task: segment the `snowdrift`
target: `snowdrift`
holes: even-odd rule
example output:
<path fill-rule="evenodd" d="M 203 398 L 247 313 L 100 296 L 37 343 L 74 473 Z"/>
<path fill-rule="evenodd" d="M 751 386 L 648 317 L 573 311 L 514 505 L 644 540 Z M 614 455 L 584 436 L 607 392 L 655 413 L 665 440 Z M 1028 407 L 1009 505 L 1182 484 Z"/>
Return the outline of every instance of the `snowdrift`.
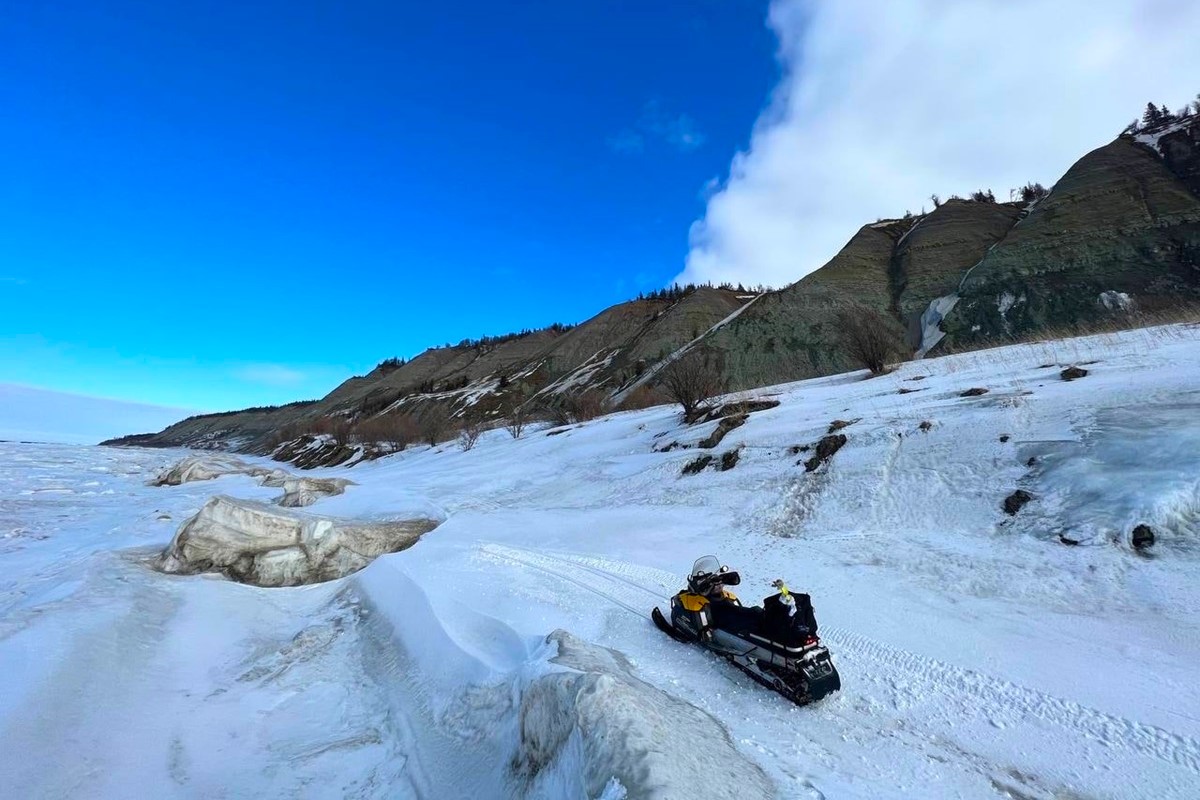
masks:
<path fill-rule="evenodd" d="M 306 507 L 323 498 L 342 494 L 348 485 L 353 485 L 353 481 L 343 478 L 316 478 L 295 476 L 282 469 L 255 466 L 233 456 L 205 454 L 187 457 L 159 473 L 148 485 L 155 486 L 177 486 L 189 482 L 211 480 L 223 476 L 240 474 L 260 479 L 261 486 L 284 488 L 284 494 L 275 501 L 283 507 Z"/>
<path fill-rule="evenodd" d="M 558 654 L 548 661 L 566 669 L 549 673 L 531 682 L 524 690 L 519 707 L 520 745 L 513 765 L 518 775 L 532 782 L 556 787 L 555 796 L 600 797 L 606 790 L 618 797 L 617 786 L 633 798 L 705 797 L 710 798 L 770 798 L 776 795 L 763 771 L 738 752 L 722 724 L 701 709 L 662 692 L 637 678 L 630 662 L 619 652 L 587 643 L 560 629 L 547 636 L 546 642 L 556 646 Z"/>
<path fill-rule="evenodd" d="M 183 524 L 158 561 L 157 567 L 166 573 L 189 574 L 217 571 L 238 582 L 269 587 L 292 586 L 335 579 L 360 570 L 380 555 L 409 547 L 439 523 L 428 519 L 352 522 L 279 509 L 266 504 L 219 495 L 211 499 L 195 516 Z"/>
<path fill-rule="evenodd" d="M 639 679 L 631 662 L 617 651 L 591 644 L 561 629 L 541 639 L 522 638 L 504 623 L 468 606 L 434 609 L 424 591 L 390 558 L 355 576 L 379 642 L 386 640 L 399 655 L 387 662 L 392 673 L 376 679 L 394 685 L 394 712 L 411 717 L 413 697 L 420 697 L 427 723 L 407 754 L 417 761 L 434 794 L 496 796 L 498 781 L 508 785 L 510 795 L 531 798 L 679 798 L 770 798 L 777 794 L 763 770 L 738 751 L 722 724 L 708 713 Z M 449 758 L 443 751 L 451 741 L 456 751 Z"/>

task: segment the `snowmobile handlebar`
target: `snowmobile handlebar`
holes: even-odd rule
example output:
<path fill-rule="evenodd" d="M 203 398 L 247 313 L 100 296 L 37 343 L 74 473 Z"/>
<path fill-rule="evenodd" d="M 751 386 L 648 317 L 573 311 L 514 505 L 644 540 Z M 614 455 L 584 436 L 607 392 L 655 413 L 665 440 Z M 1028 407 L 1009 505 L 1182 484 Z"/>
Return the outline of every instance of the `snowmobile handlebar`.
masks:
<path fill-rule="evenodd" d="M 689 583 L 693 591 L 703 594 L 707 594 L 722 585 L 735 586 L 740 584 L 740 575 L 737 571 L 727 570 L 720 572 L 696 575 L 689 579 Z"/>

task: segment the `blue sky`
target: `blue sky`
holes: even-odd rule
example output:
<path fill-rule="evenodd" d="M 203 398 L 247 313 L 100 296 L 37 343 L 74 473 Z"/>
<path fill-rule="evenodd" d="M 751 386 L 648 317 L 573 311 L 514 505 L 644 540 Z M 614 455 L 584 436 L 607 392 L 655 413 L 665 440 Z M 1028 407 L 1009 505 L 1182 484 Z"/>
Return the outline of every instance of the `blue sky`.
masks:
<path fill-rule="evenodd" d="M 0 153 L 0 381 L 187 408 L 216 409 L 320 396 L 350 374 L 364 372 L 381 359 L 457 339 L 586 318 L 607 305 L 670 282 L 685 265 L 689 225 L 704 213 L 706 181 L 726 174 L 780 76 L 765 3 L 733 0 L 485 3 L 89 2 L 9 3 L 0 33 Z"/>

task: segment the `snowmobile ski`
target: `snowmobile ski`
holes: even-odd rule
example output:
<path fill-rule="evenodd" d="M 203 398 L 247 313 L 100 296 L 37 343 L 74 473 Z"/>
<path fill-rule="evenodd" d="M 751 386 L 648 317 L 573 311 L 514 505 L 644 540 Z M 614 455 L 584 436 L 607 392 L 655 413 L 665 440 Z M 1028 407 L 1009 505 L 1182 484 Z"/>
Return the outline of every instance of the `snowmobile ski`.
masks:
<path fill-rule="evenodd" d="M 651 617 L 655 625 L 663 632 L 675 640 L 682 643 L 691 643 L 695 641 L 694 638 L 685 635 L 674 627 L 665 617 L 658 607 L 654 607 L 651 613 Z"/>

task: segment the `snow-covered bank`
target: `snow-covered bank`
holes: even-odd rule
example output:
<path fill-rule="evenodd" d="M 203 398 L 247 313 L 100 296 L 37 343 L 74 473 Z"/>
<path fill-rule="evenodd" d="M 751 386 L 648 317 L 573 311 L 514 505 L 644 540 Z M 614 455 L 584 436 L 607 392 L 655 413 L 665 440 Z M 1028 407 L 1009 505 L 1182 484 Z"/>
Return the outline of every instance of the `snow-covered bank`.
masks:
<path fill-rule="evenodd" d="M 486 797 L 512 795 L 535 798 L 600 797 L 668 798 L 700 795 L 721 798 L 765 798 L 773 796 L 771 784 L 760 768 L 736 749 L 718 719 L 638 679 L 633 666 L 619 653 L 589 644 L 560 629 L 541 639 L 524 638 L 481 606 L 467 602 L 436 611 L 410 576 L 394 566 L 398 560 L 374 565 L 357 576 L 379 648 L 373 660 L 387 679 L 392 717 L 405 720 L 407 773 L 421 796 Z"/>
<path fill-rule="evenodd" d="M 359 484 L 311 506 L 312 514 L 342 519 L 444 517 L 441 526 L 404 552 L 381 556 L 357 574 L 317 586 L 269 591 L 199 576 L 168 576 L 143 568 L 137 557 L 166 545 L 175 527 L 216 494 L 265 502 L 277 493 L 242 474 L 159 489 L 142 485 L 178 453 L 1 447 L 0 572 L 0 743 L 26 757 L 0 768 L 4 796 L 120 796 L 131 788 L 161 796 L 311 793 L 322 796 L 564 796 L 652 794 L 620 765 L 647 764 L 665 798 L 688 777 L 712 778 L 711 794 L 724 792 L 723 773 L 674 752 L 656 724 L 678 710 L 706 747 L 724 747 L 751 788 L 759 772 L 785 797 L 1192 797 L 1200 793 L 1200 698 L 1193 687 L 1200 654 L 1197 524 L 1200 490 L 1200 327 L 1173 327 L 927 359 L 875 380 L 849 374 L 766 389 L 781 405 L 753 413 L 720 444 L 742 453 L 734 469 L 680 476 L 695 453 L 661 444 L 695 444 L 717 423 L 685 427 L 668 407 L 614 415 L 557 434 L 488 432 L 473 450 L 418 448 L 372 463 L 317 473 Z M 726 665 L 663 637 L 645 615 L 677 588 L 693 558 L 713 551 L 742 571 L 746 601 L 764 596 L 777 576 L 809 592 L 845 684 L 842 692 L 808 709 L 789 706 Z M 814 472 L 797 463 L 841 419 L 847 444 Z M 1130 546 L 1136 525 L 1152 527 L 1157 541 L 1145 552 Z M 1033 498 L 1013 516 L 1003 500 L 1019 488 Z M 1088 376 L 1065 382 L 1058 374 L 1067 364 L 1085 364 Z M 617 738 L 645 749 L 589 748 Z M 582 660 L 557 664 L 565 640 Z M 102 733 L 119 727 L 137 732 L 121 740 Z"/>

